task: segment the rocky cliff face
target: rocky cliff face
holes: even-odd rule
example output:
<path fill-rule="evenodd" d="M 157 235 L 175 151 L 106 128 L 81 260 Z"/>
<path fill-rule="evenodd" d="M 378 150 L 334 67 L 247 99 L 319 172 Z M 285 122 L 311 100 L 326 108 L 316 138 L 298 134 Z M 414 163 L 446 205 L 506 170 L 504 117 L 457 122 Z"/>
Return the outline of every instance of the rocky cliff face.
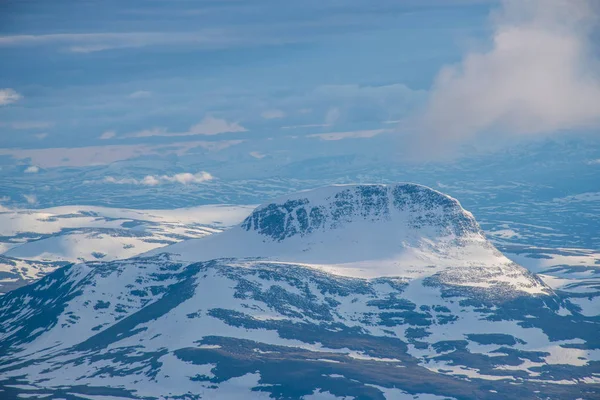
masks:
<path fill-rule="evenodd" d="M 462 208 L 457 200 L 427 187 L 414 184 L 400 184 L 396 185 L 354 185 L 329 187 L 296 195 L 284 200 L 259 207 L 243 222 L 242 227 L 248 231 L 254 231 L 277 242 L 295 236 L 308 236 L 317 231 L 345 229 L 354 223 L 365 221 L 374 223 L 396 221 L 398 230 L 421 230 L 425 228 L 434 228 L 438 235 L 452 235 L 459 237 L 469 234 L 481 234 L 480 229 L 473 216 Z"/>

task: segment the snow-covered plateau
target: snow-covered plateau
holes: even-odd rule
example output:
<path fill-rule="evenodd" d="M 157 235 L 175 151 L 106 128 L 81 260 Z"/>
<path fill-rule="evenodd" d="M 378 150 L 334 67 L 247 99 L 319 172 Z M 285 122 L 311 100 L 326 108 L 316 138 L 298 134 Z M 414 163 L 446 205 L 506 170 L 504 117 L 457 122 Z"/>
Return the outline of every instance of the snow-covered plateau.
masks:
<path fill-rule="evenodd" d="M 172 210 L 134 210 L 92 206 L 65 206 L 36 210 L 0 209 L 0 294 L 38 279 L 60 266 L 75 262 L 95 260 L 112 260 L 129 258 L 153 249 L 188 239 L 206 236 L 238 223 L 251 212 L 253 206 L 220 206 L 216 205 Z"/>

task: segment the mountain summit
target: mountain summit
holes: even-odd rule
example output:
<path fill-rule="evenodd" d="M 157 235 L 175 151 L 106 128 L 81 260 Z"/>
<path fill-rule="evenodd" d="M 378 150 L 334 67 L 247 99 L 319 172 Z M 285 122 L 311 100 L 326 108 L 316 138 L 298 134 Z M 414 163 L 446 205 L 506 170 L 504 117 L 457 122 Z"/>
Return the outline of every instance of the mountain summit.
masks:
<path fill-rule="evenodd" d="M 350 228 L 354 225 L 358 225 L 358 229 L 363 228 L 365 223 L 374 223 L 389 226 L 399 234 L 407 234 L 411 231 L 420 230 L 422 235 L 431 234 L 442 236 L 453 236 L 457 238 L 472 234 L 480 234 L 481 232 L 473 216 L 462 208 L 457 200 L 427 187 L 414 184 L 399 184 L 395 185 L 347 185 L 333 186 L 295 194 L 286 198 L 259 207 L 243 222 L 242 227 L 248 231 L 254 231 L 277 242 L 295 236 L 305 237 L 319 232 Z M 367 232 L 371 235 L 378 236 L 378 232 Z"/>
<path fill-rule="evenodd" d="M 406 183 L 393 185 L 337 185 L 297 193 L 258 207 L 239 225 L 227 231 L 204 238 L 182 242 L 156 250 L 149 254 L 170 253 L 177 259 L 190 262 L 222 258 L 256 258 L 263 260 L 300 264 L 337 275 L 360 278 L 397 277 L 410 279 L 429 277 L 464 286 L 497 287 L 497 291 L 518 290 L 533 293 L 543 293 L 548 289 L 541 281 L 503 255 L 487 240 L 472 214 L 462 208 L 456 199 L 422 185 Z"/>

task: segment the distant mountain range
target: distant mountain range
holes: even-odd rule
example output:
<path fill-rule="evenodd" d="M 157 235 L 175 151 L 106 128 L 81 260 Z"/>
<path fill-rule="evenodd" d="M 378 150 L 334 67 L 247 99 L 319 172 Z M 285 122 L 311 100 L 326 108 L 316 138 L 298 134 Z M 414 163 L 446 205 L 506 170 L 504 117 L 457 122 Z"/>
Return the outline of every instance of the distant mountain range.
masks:
<path fill-rule="evenodd" d="M 138 210 L 88 206 L 65 206 L 46 209 L 0 209 L 0 294 L 39 279 L 60 266 L 75 262 L 102 260 L 107 261 L 132 257 L 158 247 L 164 246 L 188 239 L 206 236 L 238 223 L 252 210 L 252 206 L 238 206 L 216 205 L 170 210 Z"/>
<path fill-rule="evenodd" d="M 555 290 L 536 275 L 504 256 L 485 236 L 474 217 L 453 198 L 421 185 L 401 184 L 334 186 L 287 196 L 256 208 L 242 223 L 223 232 L 181 242 L 125 260 L 83 262 L 62 267 L 30 285 L 12 291 L 0 298 L 0 397 L 9 399 L 26 397 L 105 400 L 133 398 L 204 399 L 278 398 L 283 399 L 592 399 L 600 397 L 600 319 L 571 299 L 580 295 Z"/>

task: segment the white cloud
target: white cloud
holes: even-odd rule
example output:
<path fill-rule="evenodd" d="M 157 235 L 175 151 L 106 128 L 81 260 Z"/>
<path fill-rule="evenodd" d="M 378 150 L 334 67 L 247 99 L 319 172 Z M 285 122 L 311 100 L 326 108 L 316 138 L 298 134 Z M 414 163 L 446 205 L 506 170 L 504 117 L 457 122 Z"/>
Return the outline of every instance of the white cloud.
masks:
<path fill-rule="evenodd" d="M 108 183 L 119 184 L 126 184 L 135 185 L 140 184 L 141 181 L 138 180 L 133 178 L 124 178 L 118 179 L 111 176 L 108 176 L 104 178 L 104 182 Z"/>
<path fill-rule="evenodd" d="M 68 51 L 75 53 L 90 53 L 121 48 L 134 47 L 134 46 L 123 45 L 119 46 L 120 45 L 102 44 L 90 44 L 88 45 L 76 45 L 68 47 Z"/>
<path fill-rule="evenodd" d="M 128 137 L 140 137 L 163 136 L 171 137 L 201 135 L 215 135 L 224 133 L 239 132 L 244 132 L 248 130 L 236 122 L 230 122 L 224 119 L 217 118 L 210 116 L 206 116 L 199 123 L 192 126 L 185 132 L 170 132 L 164 128 L 154 128 L 141 131 L 126 135 Z"/>
<path fill-rule="evenodd" d="M 203 171 L 195 174 L 187 173 L 182 173 L 176 174 L 170 177 L 164 175 L 159 178 L 159 180 L 168 182 L 184 184 L 185 185 L 195 183 L 200 183 L 211 180 L 213 179 L 212 175 L 207 172 Z"/>
<path fill-rule="evenodd" d="M 189 173 L 180 173 L 172 175 L 173 176 L 165 175 L 157 176 L 149 175 L 140 180 L 133 178 L 122 178 L 118 179 L 111 176 L 104 177 L 104 182 L 108 183 L 117 184 L 142 185 L 147 186 L 156 186 L 161 184 L 176 183 L 185 185 L 192 184 L 197 184 L 208 181 L 213 179 L 213 177 L 209 172 L 202 171 L 195 174 Z"/>
<path fill-rule="evenodd" d="M 38 133 L 40 134 L 36 134 L 33 136 L 40 140 L 45 139 L 48 135 L 48 133 Z"/>
<path fill-rule="evenodd" d="M 318 138 L 322 140 L 329 141 L 335 141 L 344 139 L 355 138 L 370 138 L 387 131 L 388 130 L 382 129 L 378 129 L 376 130 L 366 130 L 358 131 L 340 132 L 336 132 L 316 134 L 307 135 L 307 137 L 312 138 Z"/>
<path fill-rule="evenodd" d="M 28 167 L 23 171 L 26 173 L 30 173 L 34 174 L 39 172 L 39 170 L 40 170 L 38 166 L 33 165 Z"/>
<path fill-rule="evenodd" d="M 600 3 L 586 0 L 503 0 L 501 9 L 494 15 L 493 45 L 489 51 L 467 53 L 460 64 L 444 67 L 440 72 L 433 87 L 429 101 L 419 125 L 422 142 L 433 143 L 432 137 L 443 141 L 459 141 L 484 133 L 513 135 L 546 133 L 592 127 L 600 123 L 600 61 L 597 57 L 597 48 L 590 38 L 599 18 Z"/>
<path fill-rule="evenodd" d="M 261 153 L 257 151 L 253 151 L 249 153 L 249 155 L 257 159 L 261 159 L 265 157 L 266 157 L 266 155 Z"/>
<path fill-rule="evenodd" d="M 134 99 L 147 98 L 152 96 L 152 92 L 148 91 L 140 90 L 141 91 L 136 91 L 130 94 L 128 97 Z"/>
<path fill-rule="evenodd" d="M 21 99 L 23 97 L 13 89 L 9 88 L 3 88 L 5 89 L 0 89 L 0 106 L 5 105 L 11 104 Z"/>
<path fill-rule="evenodd" d="M 23 195 L 23 196 L 26 200 L 28 204 L 32 205 L 37 204 L 37 198 L 35 195 L 31 194 L 32 195 Z"/>
<path fill-rule="evenodd" d="M 140 182 L 140 184 L 148 186 L 155 186 L 160 184 L 162 182 L 154 176 L 148 175 Z"/>
<path fill-rule="evenodd" d="M 278 119 L 283 118 L 287 115 L 282 110 L 274 109 L 270 109 L 272 110 L 267 110 L 261 113 L 262 118 L 267 119 Z"/>
<path fill-rule="evenodd" d="M 115 137 L 116 136 L 116 132 L 111 130 L 103 132 L 100 136 L 99 139 L 103 140 L 107 140 Z"/>

